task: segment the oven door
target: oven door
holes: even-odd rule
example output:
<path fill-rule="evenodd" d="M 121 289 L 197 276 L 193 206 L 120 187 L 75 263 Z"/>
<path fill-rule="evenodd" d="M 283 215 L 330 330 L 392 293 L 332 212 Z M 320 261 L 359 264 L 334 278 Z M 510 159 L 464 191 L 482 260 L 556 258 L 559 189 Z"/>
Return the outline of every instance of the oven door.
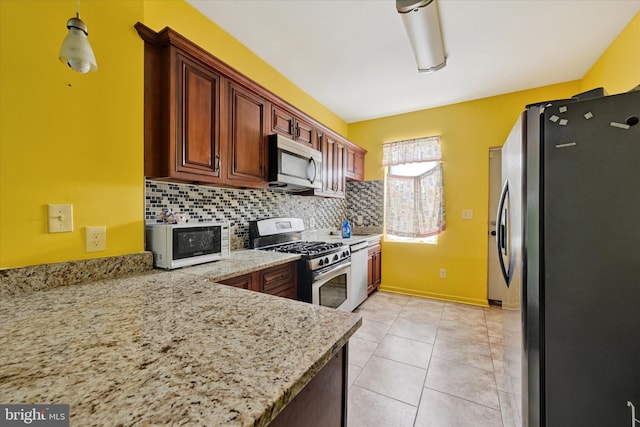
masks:
<path fill-rule="evenodd" d="M 313 273 L 312 292 L 312 303 L 318 305 L 334 308 L 343 311 L 350 311 L 349 302 L 350 297 L 351 265 L 350 261 L 346 261 L 315 272 Z"/>

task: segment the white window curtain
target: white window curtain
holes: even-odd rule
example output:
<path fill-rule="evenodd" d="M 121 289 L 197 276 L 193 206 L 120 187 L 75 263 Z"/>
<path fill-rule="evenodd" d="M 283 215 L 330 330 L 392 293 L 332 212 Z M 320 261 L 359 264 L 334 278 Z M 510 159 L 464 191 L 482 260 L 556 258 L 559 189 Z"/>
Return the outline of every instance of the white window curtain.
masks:
<path fill-rule="evenodd" d="M 417 238 L 435 236 L 446 229 L 443 178 L 439 137 L 429 137 L 391 143 L 383 145 L 383 165 L 387 166 L 410 163 L 439 161 L 437 166 L 418 176 L 400 176 L 391 174 L 387 174 L 387 193 L 385 215 L 387 234 L 404 237 Z"/>

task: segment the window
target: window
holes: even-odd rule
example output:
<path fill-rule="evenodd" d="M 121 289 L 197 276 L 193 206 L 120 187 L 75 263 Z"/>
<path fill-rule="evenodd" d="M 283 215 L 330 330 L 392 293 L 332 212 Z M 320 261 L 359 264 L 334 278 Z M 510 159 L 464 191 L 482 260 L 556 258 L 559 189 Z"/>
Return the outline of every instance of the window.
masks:
<path fill-rule="evenodd" d="M 385 232 L 388 239 L 401 241 L 416 242 L 437 243 L 437 237 L 445 228 L 444 191 L 442 173 L 442 164 L 439 137 L 430 137 L 391 143 L 383 145 L 383 164 L 386 168 L 385 215 Z"/>

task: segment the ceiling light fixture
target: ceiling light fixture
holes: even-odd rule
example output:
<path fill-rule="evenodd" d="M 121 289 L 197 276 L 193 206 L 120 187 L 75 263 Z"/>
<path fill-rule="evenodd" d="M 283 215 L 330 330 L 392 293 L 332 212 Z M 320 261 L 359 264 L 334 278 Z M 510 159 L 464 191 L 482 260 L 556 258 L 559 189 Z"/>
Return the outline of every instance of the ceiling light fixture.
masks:
<path fill-rule="evenodd" d="M 442 68 L 446 65 L 446 61 L 437 5 L 436 0 L 396 0 L 396 8 L 401 17 L 412 47 L 420 73 L 428 73 L 433 72 Z"/>
<path fill-rule="evenodd" d="M 69 31 L 62 45 L 59 56 L 60 61 L 66 64 L 77 72 L 84 73 L 91 71 L 98 71 L 97 63 L 93 51 L 87 38 L 88 34 L 88 26 L 80 19 L 79 6 L 79 0 L 77 0 L 77 9 L 76 16 L 69 19 L 67 23 L 67 27 Z"/>

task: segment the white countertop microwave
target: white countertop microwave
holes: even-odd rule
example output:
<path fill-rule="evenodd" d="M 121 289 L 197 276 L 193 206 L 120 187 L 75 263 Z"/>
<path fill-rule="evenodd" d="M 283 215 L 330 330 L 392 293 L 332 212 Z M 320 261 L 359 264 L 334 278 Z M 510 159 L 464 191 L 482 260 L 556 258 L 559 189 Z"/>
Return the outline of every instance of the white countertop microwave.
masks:
<path fill-rule="evenodd" d="M 172 269 L 219 260 L 230 256 L 230 228 L 228 223 L 186 223 L 182 224 L 149 224 L 145 225 L 146 249 L 153 252 L 154 266 L 158 268 Z"/>

